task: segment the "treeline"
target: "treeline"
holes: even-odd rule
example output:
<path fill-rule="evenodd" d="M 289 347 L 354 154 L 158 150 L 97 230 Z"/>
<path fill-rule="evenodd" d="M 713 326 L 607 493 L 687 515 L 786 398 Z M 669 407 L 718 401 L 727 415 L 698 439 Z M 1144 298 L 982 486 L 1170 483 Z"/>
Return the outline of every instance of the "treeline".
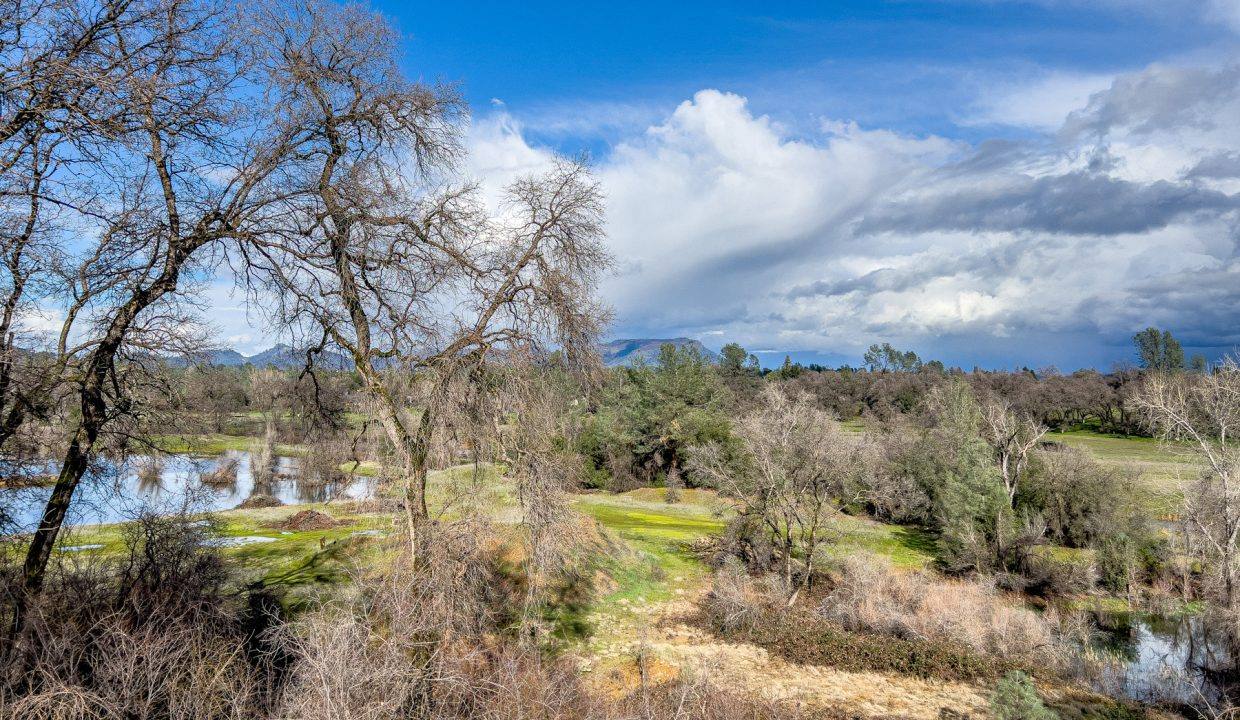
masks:
<path fill-rule="evenodd" d="M 1118 370 L 1106 374 L 1091 370 L 1081 370 L 1068 375 L 1027 370 L 1013 372 L 976 370 L 972 372 L 952 371 L 923 367 L 915 371 L 903 372 L 842 369 L 800 372 L 789 378 L 789 384 L 810 393 L 843 419 L 870 418 L 885 420 L 914 411 L 923 404 L 933 389 L 956 378 L 965 382 L 980 396 L 1002 398 L 1019 410 L 1055 430 L 1086 428 L 1109 433 L 1140 435 L 1146 433 L 1128 409 L 1128 402 L 1140 378 L 1140 371 Z"/>
<path fill-rule="evenodd" d="M 740 556 L 760 564 L 782 564 L 789 584 L 795 576 L 808 583 L 813 568 L 794 569 L 794 558 L 813 558 L 834 512 L 856 513 L 921 527 L 934 537 L 941 565 L 950 571 L 1009 572 L 1024 587 L 1064 592 L 1090 590 L 1098 581 L 1117 591 L 1154 580 L 1173 582 L 1167 547 L 1143 513 L 1128 501 L 1135 479 L 1103 468 L 1082 452 L 1045 441 L 1047 415 L 1065 423 L 1087 423 L 1092 411 L 1112 418 L 1110 427 L 1137 421 L 1120 392 L 1136 391 L 1140 373 L 1106 376 L 1095 373 L 1039 378 L 1027 373 L 953 373 L 924 368 L 908 372 L 846 370 L 760 373 L 751 365 L 728 362 L 742 354 L 729 349 L 718 366 L 691 349 L 667 345 L 653 363 L 614 369 L 585 418 L 579 440 L 586 485 L 620 491 L 643 485 L 666 485 L 672 493 L 685 484 L 711 487 L 739 500 L 745 509 L 731 532 Z M 1094 550 L 1097 561 L 1088 567 L 1053 562 L 1037 548 L 1048 545 Z M 1073 387 L 1085 398 L 1090 390 L 1105 396 L 1077 407 L 1062 398 Z M 837 419 L 864 418 L 866 430 L 845 431 Z M 787 506 L 771 509 L 772 498 L 784 498 Z"/>
<path fill-rule="evenodd" d="M 874 418 L 884 420 L 915 411 L 934 388 L 952 377 L 964 379 L 980 397 L 1003 399 L 1017 411 L 1035 419 L 1052 430 L 1088 429 L 1106 433 L 1148 436 L 1149 429 L 1132 411 L 1132 399 L 1144 373 L 1208 372 L 1208 363 L 1202 354 L 1187 359 L 1179 341 L 1168 331 L 1150 327 L 1133 336 L 1136 366 L 1120 366 L 1107 373 L 1085 368 L 1065 375 L 1054 368 L 1035 370 L 1026 367 L 1015 371 L 949 368 L 937 360 L 924 361 L 914 351 L 897 349 L 888 343 L 871 345 L 864 354 L 862 367 L 829 368 L 818 364 L 801 365 L 786 358 L 781 368 L 760 371 L 756 358 L 734 343 L 722 350 L 721 371 L 730 376 L 758 375 L 789 382 L 814 396 L 842 419 Z"/>

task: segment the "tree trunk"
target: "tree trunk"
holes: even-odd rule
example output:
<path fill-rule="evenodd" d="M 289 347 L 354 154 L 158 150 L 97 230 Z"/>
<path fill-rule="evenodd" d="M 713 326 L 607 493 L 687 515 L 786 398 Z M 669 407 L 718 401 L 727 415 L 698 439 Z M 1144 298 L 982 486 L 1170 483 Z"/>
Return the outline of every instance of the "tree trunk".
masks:
<path fill-rule="evenodd" d="M 54 488 L 27 552 L 23 568 L 23 589 L 16 603 L 12 628 L 14 640 L 18 639 L 24 620 L 25 610 L 29 601 L 41 592 L 52 550 L 66 516 L 76 489 L 87 470 L 96 441 L 109 417 L 105 389 L 115 366 L 116 357 L 134 322 L 140 313 L 177 287 L 180 269 L 194 250 L 206 242 L 206 236 L 198 236 L 178 247 L 170 249 L 161 274 L 146 287 L 136 290 L 116 311 L 108 328 L 86 364 L 78 392 L 81 403 L 81 417 L 73 435 Z"/>

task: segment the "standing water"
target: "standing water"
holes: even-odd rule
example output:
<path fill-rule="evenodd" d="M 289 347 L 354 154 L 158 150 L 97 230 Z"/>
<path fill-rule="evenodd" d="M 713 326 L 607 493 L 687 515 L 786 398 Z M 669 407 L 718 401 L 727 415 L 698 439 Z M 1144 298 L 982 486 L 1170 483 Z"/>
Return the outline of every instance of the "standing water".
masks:
<path fill-rule="evenodd" d="M 288 505 L 315 503 L 338 499 L 365 499 L 373 496 L 377 479 L 345 474 L 329 478 L 305 471 L 300 457 L 274 457 L 271 472 L 255 473 L 251 452 L 228 451 L 216 458 L 202 458 L 185 455 L 134 458 L 124 463 L 101 461 L 99 469 L 88 475 L 76 491 L 67 521 L 71 526 L 122 522 L 133 519 L 142 511 L 153 511 L 158 513 L 219 511 L 233 508 L 253 494 L 270 495 Z M 18 530 L 30 531 L 36 528 L 52 487 L 0 488 L 0 506 L 12 514 Z"/>
<path fill-rule="evenodd" d="M 1099 677 L 1099 689 L 1109 694 L 1149 703 L 1196 706 L 1217 701 L 1221 695 L 1223 678 L 1233 669 L 1230 642 L 1225 631 L 1212 626 L 1203 616 L 1169 617 L 1122 615 L 1101 618 L 1105 641 L 1104 648 L 1120 660 Z"/>

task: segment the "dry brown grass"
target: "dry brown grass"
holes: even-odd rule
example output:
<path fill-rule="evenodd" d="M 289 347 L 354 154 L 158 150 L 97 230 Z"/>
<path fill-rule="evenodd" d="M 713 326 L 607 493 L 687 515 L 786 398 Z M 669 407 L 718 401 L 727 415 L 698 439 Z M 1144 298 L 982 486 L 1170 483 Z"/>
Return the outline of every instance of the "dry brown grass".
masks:
<path fill-rule="evenodd" d="M 25 692 L 0 695 L 0 717 L 27 720 L 241 720 L 252 717 L 259 704 L 258 682 L 237 638 L 221 638 L 217 633 L 177 623 L 134 628 L 114 617 L 91 625 L 89 653 L 79 637 L 46 638 L 58 647 L 47 647 L 23 679 L 29 689 Z M 75 669 L 67 661 L 77 660 L 83 664 Z"/>
<path fill-rule="evenodd" d="M 960 644 L 983 656 L 1040 668 L 1064 667 L 1071 651 L 1069 645 L 1060 639 L 1054 614 L 1041 615 L 1006 598 L 984 579 L 961 580 L 940 578 L 926 571 L 900 571 L 887 559 L 879 556 L 855 555 L 843 559 L 834 575 L 834 588 L 817 609 L 821 615 L 849 630 L 875 632 L 908 639 L 941 640 Z"/>
<path fill-rule="evenodd" d="M 22 630 L 4 655 L 4 671 L 0 678 L 0 718 L 46 720 L 242 720 L 263 712 L 268 667 L 256 655 L 248 633 L 260 627 L 223 589 L 225 573 L 219 554 L 202 544 L 203 530 L 185 518 L 146 517 L 124 530 L 128 553 L 117 562 L 98 562 L 56 569 L 43 593 L 28 605 Z M 7 591 L 17 587 L 10 575 Z"/>

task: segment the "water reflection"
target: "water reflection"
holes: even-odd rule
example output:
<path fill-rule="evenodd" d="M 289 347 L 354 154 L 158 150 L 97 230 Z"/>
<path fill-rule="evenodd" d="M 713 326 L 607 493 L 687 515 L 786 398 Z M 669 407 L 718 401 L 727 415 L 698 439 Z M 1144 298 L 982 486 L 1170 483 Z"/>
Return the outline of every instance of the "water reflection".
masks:
<path fill-rule="evenodd" d="M 269 495 L 286 504 L 318 503 L 336 499 L 363 499 L 373 496 L 375 479 L 338 473 L 305 470 L 300 457 L 272 457 L 270 471 L 253 473 L 251 453 L 230 450 L 220 457 L 207 459 L 180 455 L 157 458 L 137 457 L 123 463 L 100 461 L 78 489 L 68 522 L 75 525 L 124 522 L 146 508 L 156 512 L 213 511 L 233 508 L 253 494 Z M 35 528 L 51 491 L 50 487 L 0 488 L 0 503 L 10 509 L 19 530 L 29 531 Z"/>
<path fill-rule="evenodd" d="M 1099 689 L 1113 695 L 1151 703 L 1197 705 L 1203 702 L 1215 703 L 1222 695 L 1226 680 L 1233 671 L 1232 642 L 1226 631 L 1201 616 L 1177 617 L 1173 618 L 1129 615 L 1103 615 L 1098 618 L 1105 650 L 1120 662 L 1111 665 L 1099 678 Z"/>

